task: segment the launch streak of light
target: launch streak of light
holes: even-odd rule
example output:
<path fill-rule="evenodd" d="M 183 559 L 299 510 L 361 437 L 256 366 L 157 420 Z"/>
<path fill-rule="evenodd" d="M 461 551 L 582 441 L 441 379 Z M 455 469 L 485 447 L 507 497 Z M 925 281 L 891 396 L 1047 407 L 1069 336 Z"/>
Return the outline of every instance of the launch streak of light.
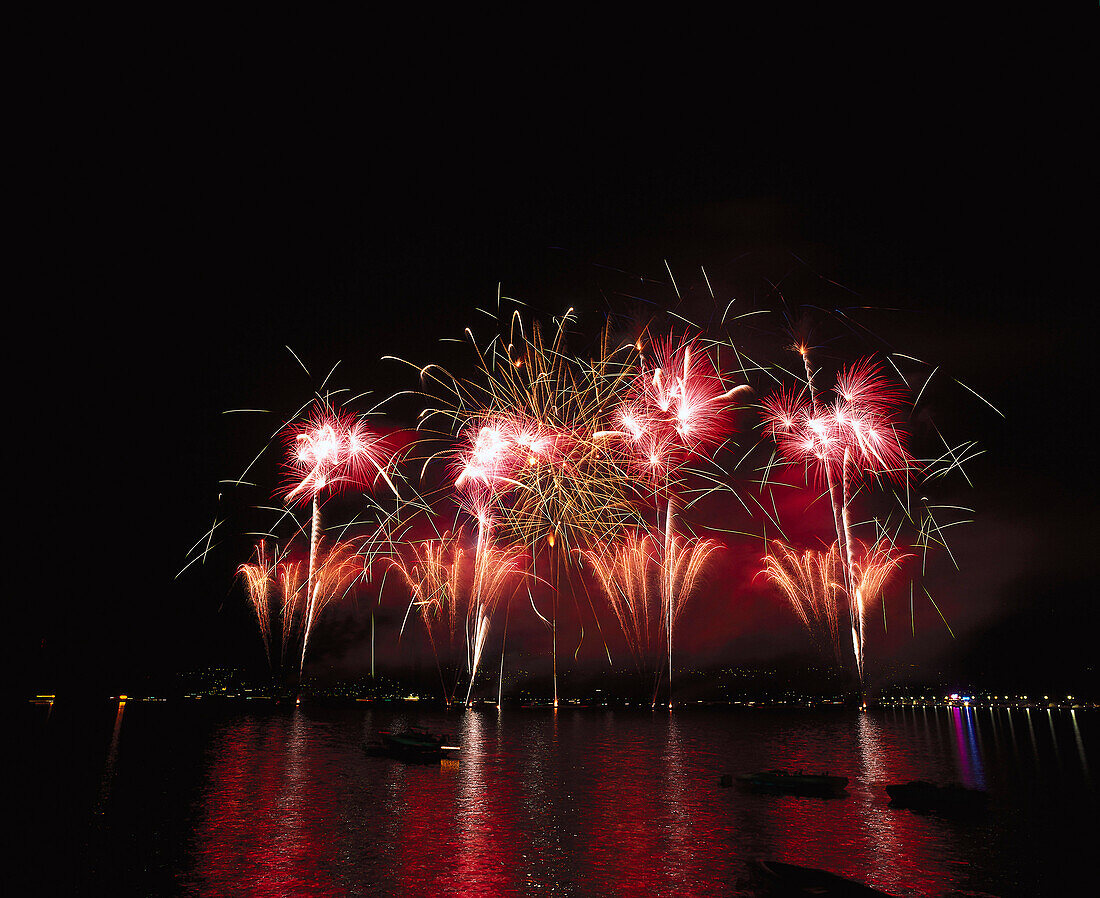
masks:
<path fill-rule="evenodd" d="M 764 556 L 761 574 L 781 592 L 813 639 L 830 648 L 839 662 L 841 656 L 839 612 L 842 603 L 838 599 L 845 598 L 850 612 L 853 641 L 856 651 L 857 672 L 862 676 L 866 610 L 875 601 L 880 599 L 887 581 L 909 556 L 900 552 L 884 537 L 868 548 L 853 539 L 852 548 L 853 595 L 846 595 L 843 574 L 843 555 L 838 543 L 833 543 L 828 551 L 807 549 L 800 552 L 781 540 L 772 540 L 770 552 Z"/>
<path fill-rule="evenodd" d="M 673 635 L 675 624 L 695 590 L 698 579 L 711 555 L 721 547 L 716 540 L 687 538 L 674 535 L 670 537 L 666 536 L 666 550 L 663 557 L 664 569 L 662 573 L 662 604 L 666 613 L 663 617 L 667 622 L 667 638 L 669 667 L 669 708 L 672 709 L 672 675 Z"/>
<path fill-rule="evenodd" d="M 827 485 L 833 516 L 844 586 L 852 621 L 853 651 L 860 680 L 863 673 L 863 599 L 855 567 L 849 511 L 853 474 L 870 475 L 906 482 L 917 466 L 907 449 L 899 411 L 905 394 L 882 374 L 879 365 L 866 358 L 840 371 L 833 389 L 838 399 L 828 407 L 821 401 L 814 385 L 814 371 L 806 345 L 797 346 L 804 365 L 808 395 L 784 389 L 762 401 L 765 428 L 775 441 L 779 454 L 790 464 L 808 464 Z"/>
<path fill-rule="evenodd" d="M 473 587 L 470 602 L 470 615 L 473 620 L 473 637 L 471 647 L 471 659 L 470 680 L 466 700 L 468 705 L 488 635 L 492 613 L 500 601 L 509 599 L 522 569 L 520 555 L 512 550 L 498 548 L 491 545 L 491 528 L 483 521 L 478 528 L 477 545 L 475 554 Z"/>
<path fill-rule="evenodd" d="M 303 668 L 310 637 L 317 620 L 325 608 L 335 600 L 344 596 L 362 573 L 362 562 L 356 541 L 336 541 L 326 550 L 323 539 L 319 539 L 317 550 L 319 562 L 315 571 L 309 593 L 305 598 L 303 611 L 301 667 Z"/>
<path fill-rule="evenodd" d="M 491 528 L 479 526 L 473 555 L 461 546 L 462 534 L 413 543 L 407 560 L 395 558 L 389 561 L 401 574 L 410 592 L 410 611 L 416 610 L 425 626 L 437 663 L 447 705 L 453 702 L 457 684 L 457 664 L 454 683 L 449 686 L 443 673 L 439 652 L 445 636 L 453 651 L 459 615 L 463 615 L 467 637 L 466 655 L 470 672 L 467 702 L 483 656 L 493 614 L 500 602 L 508 600 L 522 573 L 522 558 L 517 552 L 491 545 Z"/>
<path fill-rule="evenodd" d="M 373 470 L 398 495 L 396 488 L 382 466 L 385 456 L 382 440 L 368 430 L 362 420 L 353 414 L 337 412 L 326 404 L 317 404 L 304 423 L 288 428 L 288 481 L 283 500 L 289 505 L 302 501 L 312 501 L 309 560 L 307 569 L 302 656 L 301 666 L 303 670 L 307 644 L 313 621 L 320 610 L 317 606 L 321 593 L 316 587 L 318 551 L 321 529 L 321 511 L 322 497 L 367 483 Z"/>
<path fill-rule="evenodd" d="M 445 643 L 453 653 L 459 603 L 464 595 L 465 553 L 458 541 L 448 533 L 441 538 L 409 543 L 408 553 L 411 557 L 406 561 L 396 558 L 388 560 L 390 564 L 400 572 L 410 592 L 410 612 L 415 609 L 424 626 L 436 660 L 446 704 L 451 705 L 457 685 L 458 664 L 454 665 L 455 680 L 449 685 L 444 675 L 440 658 L 441 643 Z M 454 660 L 448 652 L 448 663 Z"/>
<path fill-rule="evenodd" d="M 592 567 L 640 667 L 644 670 L 650 659 L 654 658 L 654 673 L 656 677 L 656 642 L 663 631 L 668 650 L 671 706 L 671 668 L 673 636 L 676 623 L 697 586 L 699 578 L 710 557 L 721 546 L 716 540 L 673 537 L 663 543 L 650 534 L 631 532 L 620 542 L 602 551 L 586 551 L 584 556 Z"/>
<path fill-rule="evenodd" d="M 271 602 L 274 589 L 274 566 L 268 555 L 265 541 L 261 539 L 255 550 L 255 562 L 246 563 L 239 566 L 237 573 L 244 579 L 252 607 L 255 613 L 263 641 L 269 668 L 272 662 L 270 641 L 271 621 Z"/>

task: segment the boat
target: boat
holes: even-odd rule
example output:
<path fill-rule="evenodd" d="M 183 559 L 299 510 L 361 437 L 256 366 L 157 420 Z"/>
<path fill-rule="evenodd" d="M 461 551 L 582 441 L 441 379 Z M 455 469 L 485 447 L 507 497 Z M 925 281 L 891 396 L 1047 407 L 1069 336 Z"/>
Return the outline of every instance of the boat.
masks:
<path fill-rule="evenodd" d="M 944 813 L 961 813 L 981 811 L 986 807 L 987 795 L 984 791 L 965 787 L 955 783 L 944 785 L 923 781 L 911 781 L 904 784 L 892 784 L 885 788 L 891 800 L 889 806 L 897 808 L 907 808 L 914 811 L 934 811 Z"/>
<path fill-rule="evenodd" d="M 454 757 L 459 752 L 460 746 L 451 744 L 453 740 L 449 734 L 438 735 L 422 729 L 418 726 L 410 726 L 405 730 L 380 732 L 381 740 L 363 744 L 363 751 L 372 757 L 387 757 L 412 763 L 427 764 L 439 764 L 441 760 Z"/>
<path fill-rule="evenodd" d="M 848 777 L 830 775 L 826 773 L 806 773 L 801 770 L 788 770 L 778 769 L 763 772 L 740 775 L 736 779 L 741 785 L 755 789 L 769 791 L 776 791 L 794 794 L 805 794 L 821 796 L 838 795 L 844 792 L 848 782 Z"/>
<path fill-rule="evenodd" d="M 394 758 L 412 762 L 437 763 L 444 758 L 450 757 L 459 751 L 460 746 L 449 744 L 453 741 L 450 735 L 437 735 L 418 727 L 410 727 L 401 731 L 384 731 L 380 733 L 380 741 L 364 744 L 363 748 L 368 755 Z"/>
<path fill-rule="evenodd" d="M 778 895 L 852 896 L 852 898 L 891 898 L 886 893 L 866 885 L 823 870 L 768 860 L 758 860 L 751 863 L 755 877 L 767 890 L 767 894 Z"/>
<path fill-rule="evenodd" d="M 410 751 L 439 752 L 446 742 L 450 742 L 450 737 L 446 735 L 437 735 L 419 727 L 411 727 L 399 732 L 384 731 L 380 733 L 383 744 L 392 749 Z"/>

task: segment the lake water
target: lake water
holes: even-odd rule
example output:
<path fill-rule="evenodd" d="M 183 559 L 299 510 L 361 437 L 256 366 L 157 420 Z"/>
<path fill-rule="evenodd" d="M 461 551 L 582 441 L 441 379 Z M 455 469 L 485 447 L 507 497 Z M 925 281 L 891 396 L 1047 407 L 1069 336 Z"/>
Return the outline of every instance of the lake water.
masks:
<path fill-rule="evenodd" d="M 578 710 L 435 711 L 414 705 L 279 706 L 256 702 L 129 704 L 93 708 L 38 708 L 19 726 L 30 755 L 19 777 L 33 799 L 14 845 L 23 846 L 16 894 L 371 895 L 754 895 L 748 862 L 760 857 L 831 870 L 897 895 L 1064 895 L 1082 871 L 1089 871 L 1094 852 L 1097 800 L 1089 751 L 1095 737 L 1095 712 L 1061 710 L 915 709 L 874 711 L 720 710 L 661 712 Z M 885 785 L 912 779 L 954 781 L 989 790 L 989 812 L 975 819 L 949 819 L 889 808 Z M 363 743 L 407 723 L 454 734 L 463 747 L 459 769 L 411 765 L 365 755 Z M 721 776 L 776 767 L 848 775 L 848 795 L 834 800 L 758 794 L 718 787 Z"/>

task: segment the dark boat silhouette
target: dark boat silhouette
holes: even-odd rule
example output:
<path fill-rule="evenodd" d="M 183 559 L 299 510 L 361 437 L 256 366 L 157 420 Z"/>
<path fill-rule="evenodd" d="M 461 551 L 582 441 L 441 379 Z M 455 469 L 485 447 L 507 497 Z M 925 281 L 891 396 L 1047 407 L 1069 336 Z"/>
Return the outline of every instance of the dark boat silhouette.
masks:
<path fill-rule="evenodd" d="M 383 731 L 379 734 L 381 738 L 379 742 L 364 744 L 364 749 L 367 755 L 389 757 L 413 762 L 434 763 L 459 750 L 459 746 L 453 745 L 450 735 L 438 735 L 418 727 L 410 727 L 401 731 Z"/>
<path fill-rule="evenodd" d="M 958 784 L 940 785 L 924 781 L 912 781 L 907 783 L 887 785 L 886 790 L 891 799 L 890 807 L 905 808 L 916 811 L 932 811 L 942 813 L 971 813 L 984 810 L 988 798 L 984 791 L 967 788 Z"/>
<path fill-rule="evenodd" d="M 752 861 L 754 877 L 766 890 L 765 894 L 780 896 L 812 895 L 817 896 L 852 896 L 856 898 L 891 898 L 888 894 L 866 885 L 823 870 L 768 860 Z"/>
<path fill-rule="evenodd" d="M 780 769 L 740 775 L 736 778 L 738 783 L 745 787 L 756 790 L 820 796 L 839 795 L 843 793 L 848 782 L 848 777 L 830 775 L 826 773 L 805 773 L 801 770 L 784 770 Z"/>

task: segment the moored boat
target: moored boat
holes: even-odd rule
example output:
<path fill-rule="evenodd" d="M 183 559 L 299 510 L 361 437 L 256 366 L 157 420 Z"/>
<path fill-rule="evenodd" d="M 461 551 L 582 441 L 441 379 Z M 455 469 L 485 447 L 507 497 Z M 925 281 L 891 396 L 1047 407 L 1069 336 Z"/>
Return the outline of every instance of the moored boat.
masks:
<path fill-rule="evenodd" d="M 866 885 L 823 870 L 768 860 L 757 860 L 752 865 L 756 877 L 767 889 L 769 894 L 780 895 L 852 896 L 854 898 L 890 898 L 886 893 Z"/>
<path fill-rule="evenodd" d="M 405 730 L 396 732 L 384 731 L 380 733 L 383 744 L 390 748 L 398 750 L 438 752 L 445 743 L 450 741 L 450 737 L 445 735 L 440 736 L 418 727 L 410 727 Z"/>
<path fill-rule="evenodd" d="M 957 813 L 980 811 L 986 807 L 987 796 L 984 791 L 965 787 L 958 784 L 940 785 L 924 781 L 911 781 L 904 784 L 893 784 L 886 787 L 891 807 L 923 811 L 953 812 Z"/>
<path fill-rule="evenodd" d="M 785 770 L 780 769 L 756 773 L 744 774 L 737 777 L 739 783 L 750 788 L 801 794 L 824 795 L 837 795 L 843 792 L 848 782 L 848 777 L 830 775 L 826 773 L 806 773 L 801 770 Z"/>
<path fill-rule="evenodd" d="M 410 727 L 400 731 L 384 731 L 380 733 L 380 742 L 364 745 L 364 749 L 369 755 L 391 757 L 411 761 L 434 762 L 459 751 L 459 746 L 451 744 L 452 738 L 448 734 L 438 735 L 417 727 Z"/>

